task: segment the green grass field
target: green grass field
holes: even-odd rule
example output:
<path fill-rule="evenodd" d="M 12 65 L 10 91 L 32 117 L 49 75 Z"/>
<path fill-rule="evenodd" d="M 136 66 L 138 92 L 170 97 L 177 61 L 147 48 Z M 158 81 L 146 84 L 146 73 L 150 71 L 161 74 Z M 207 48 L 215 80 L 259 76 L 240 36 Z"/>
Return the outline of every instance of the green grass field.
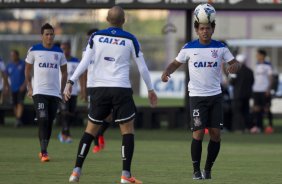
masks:
<path fill-rule="evenodd" d="M 223 134 L 222 148 L 220 154 L 214 167 L 213 175 L 213 179 L 209 181 L 193 181 L 191 178 L 192 174 L 192 170 L 190 158 L 190 141 L 191 133 L 185 130 L 136 130 L 136 142 L 134 160 L 132 167 L 133 174 L 142 180 L 146 184 L 172 184 L 195 183 L 232 184 L 238 183 L 247 184 L 253 184 L 282 183 L 282 178 L 281 169 L 282 161 L 281 157 L 282 153 L 282 136 L 278 133 L 271 135 L 260 135 L 238 134 L 227 133 Z M 74 164 L 79 139 L 83 131 L 83 127 L 79 128 L 73 128 L 74 143 L 70 144 L 61 144 L 56 138 L 59 131 L 58 127 L 54 128 L 52 139 L 49 148 L 49 153 L 52 161 L 48 163 L 41 163 L 37 157 L 39 150 L 39 144 L 37 138 L 37 128 L 33 127 L 25 127 L 16 129 L 11 126 L 2 126 L 0 129 L 0 148 L 1 152 L 0 163 L 0 184 L 37 184 L 68 183 L 68 178 Z M 120 150 L 121 141 L 118 129 L 110 129 L 106 134 L 107 145 L 104 151 L 94 155 L 91 151 L 84 165 L 83 174 L 80 183 L 85 184 L 93 183 L 100 184 L 104 184 L 118 183 L 121 169 Z M 206 147 L 208 139 L 204 141 L 203 155 L 202 160 L 205 161 L 206 153 Z"/>

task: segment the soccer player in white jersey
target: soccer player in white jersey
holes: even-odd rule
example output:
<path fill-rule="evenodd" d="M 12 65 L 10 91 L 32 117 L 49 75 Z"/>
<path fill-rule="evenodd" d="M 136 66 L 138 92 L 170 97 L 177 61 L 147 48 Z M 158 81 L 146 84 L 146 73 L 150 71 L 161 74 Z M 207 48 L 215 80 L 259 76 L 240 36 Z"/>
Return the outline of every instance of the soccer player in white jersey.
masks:
<path fill-rule="evenodd" d="M 6 68 L 4 62 L 0 56 L 0 103 L 1 105 L 3 98 L 2 100 L 2 96 L 6 96 L 8 93 L 9 88 L 8 77 L 6 74 Z"/>
<path fill-rule="evenodd" d="M 226 62 L 229 64 L 227 70 L 230 73 L 235 73 L 239 68 L 239 63 L 234 58 L 227 47 L 222 43 L 212 39 L 215 28 L 215 22 L 204 24 L 194 21 L 194 27 L 199 39 L 186 43 L 178 55 L 172 63 L 170 63 L 161 76 L 162 82 L 167 82 L 173 72 L 183 64 L 188 62 L 188 67 L 190 80 L 188 84 L 189 97 L 192 135 L 191 154 L 194 170 L 193 179 L 211 179 L 211 169 L 215 161 L 220 149 L 220 140 L 221 142 L 220 130 L 223 125 L 222 92 L 220 87 L 221 75 L 221 63 Z M 210 138 L 207 157 L 205 168 L 201 174 L 200 165 L 202 150 L 202 142 L 204 135 L 204 129 L 208 127 Z"/>
<path fill-rule="evenodd" d="M 107 129 L 109 128 L 110 124 L 112 121 L 112 113 L 110 113 L 110 115 L 105 119 L 104 119 L 102 124 L 97 134 L 94 139 L 94 145 L 92 151 L 93 153 L 97 153 L 101 151 L 105 148 L 106 142 L 104 138 L 104 134 Z M 100 31 L 96 28 L 92 28 L 94 29 L 90 29 L 87 33 L 87 37 L 89 41 L 90 36 L 94 33 L 98 31 Z M 83 74 L 82 79 L 83 77 L 85 82 L 86 80 L 87 82 L 87 71 Z M 84 86 L 83 84 L 82 87 L 84 90 L 83 89 L 84 93 L 86 93 L 86 81 Z M 85 53 L 85 49 L 82 54 L 82 58 L 83 57 Z M 89 101 L 88 103 L 90 103 Z"/>
<path fill-rule="evenodd" d="M 29 50 L 26 58 L 26 62 L 25 75 L 27 83 L 28 91 L 28 96 L 33 98 L 37 121 L 39 126 L 39 138 L 41 150 L 39 156 L 42 162 L 46 162 L 49 161 L 49 158 L 47 150 L 48 144 L 51 136 L 53 120 L 55 118 L 59 102 L 61 101 L 62 96 L 62 92 L 60 86 L 65 86 L 67 78 L 67 62 L 63 52 L 59 47 L 54 45 L 54 29 L 50 24 L 46 23 L 41 27 L 42 43 L 32 46 Z M 32 77 L 31 73 L 33 69 L 34 77 L 33 86 L 31 81 Z M 61 72 L 61 80 L 60 82 L 59 72 Z"/>
<path fill-rule="evenodd" d="M 83 163 L 90 148 L 92 142 L 105 118 L 113 109 L 113 118 L 114 122 L 119 124 L 122 136 L 122 145 L 121 149 L 123 166 L 121 177 L 121 183 L 143 183 L 134 178 L 131 173 L 131 165 L 134 149 L 134 119 L 136 115 L 136 108 L 133 99 L 131 86 L 129 77 L 129 73 L 131 62 L 131 56 L 137 64 L 140 73 L 148 88 L 148 97 L 151 105 L 154 106 L 157 104 L 157 97 L 153 89 L 148 69 L 145 62 L 137 39 L 131 34 L 122 29 L 125 19 L 124 11 L 120 6 L 115 6 L 108 11 L 107 21 L 112 25 L 107 29 L 99 31 L 93 34 L 89 40 L 84 57 L 73 75 L 67 83 L 64 93 L 65 101 L 70 98 L 72 85 L 84 71 L 88 68 L 87 86 L 89 90 L 90 102 L 89 112 L 88 116 L 89 120 L 85 131 L 80 142 L 75 167 L 72 174 L 69 179 L 70 182 L 78 182 L 80 176 Z M 96 183 L 103 183 L 103 181 L 98 182 Z"/>
<path fill-rule="evenodd" d="M 71 143 L 72 141 L 71 135 L 70 132 L 70 125 L 72 121 L 75 117 L 75 113 L 77 104 L 77 98 L 79 90 L 78 82 L 75 82 L 72 90 L 71 97 L 67 102 L 63 103 L 61 103 L 62 125 L 62 129 L 58 136 L 60 142 L 65 143 Z M 65 56 L 67 60 L 67 70 L 68 78 L 73 75 L 73 74 L 79 63 L 79 59 L 71 55 L 71 43 L 69 42 L 63 42 L 60 46 L 63 51 Z M 80 85 L 82 82 L 81 77 L 80 79 Z"/>
<path fill-rule="evenodd" d="M 254 127 L 251 128 L 250 132 L 253 133 L 258 133 L 262 131 L 263 129 L 263 115 L 265 110 L 267 111 L 265 112 L 270 112 L 271 97 L 272 77 L 273 72 L 272 70 L 272 66 L 268 63 L 265 60 L 266 55 L 266 51 L 260 49 L 260 50 L 257 51 L 257 64 L 254 71 L 254 77 L 255 81 L 253 87 L 253 93 L 254 105 L 253 109 L 254 123 Z"/>
<path fill-rule="evenodd" d="M 3 100 L 7 95 L 9 90 L 9 86 L 7 76 L 5 72 L 6 68 L 4 62 L 0 56 L 0 104 L 4 103 L 3 102 Z M 0 124 L 4 124 L 4 112 L 2 111 L 0 111 Z"/>

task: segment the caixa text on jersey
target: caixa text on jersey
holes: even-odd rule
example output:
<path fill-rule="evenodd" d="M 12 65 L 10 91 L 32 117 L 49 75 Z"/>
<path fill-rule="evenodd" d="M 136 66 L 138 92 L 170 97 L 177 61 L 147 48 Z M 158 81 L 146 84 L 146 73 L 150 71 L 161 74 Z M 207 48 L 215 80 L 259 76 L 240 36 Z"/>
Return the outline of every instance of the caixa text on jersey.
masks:
<path fill-rule="evenodd" d="M 100 43 L 106 43 L 110 44 L 119 45 L 125 46 L 125 40 L 113 38 L 104 37 L 100 37 L 99 40 Z"/>
<path fill-rule="evenodd" d="M 49 62 L 45 63 L 46 62 L 42 63 L 39 63 L 39 67 L 42 68 L 52 68 L 57 69 L 58 68 L 58 64 L 52 63 L 47 63 Z"/>
<path fill-rule="evenodd" d="M 218 67 L 218 62 L 209 62 L 202 61 L 198 62 L 194 62 L 194 67 L 198 68 L 203 67 Z"/>

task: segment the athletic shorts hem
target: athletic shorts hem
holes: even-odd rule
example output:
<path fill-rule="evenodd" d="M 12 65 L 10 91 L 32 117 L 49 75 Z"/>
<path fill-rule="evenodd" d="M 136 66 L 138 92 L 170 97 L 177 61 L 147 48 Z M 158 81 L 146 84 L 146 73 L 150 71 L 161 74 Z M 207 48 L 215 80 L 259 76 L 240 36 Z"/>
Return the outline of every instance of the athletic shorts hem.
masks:
<path fill-rule="evenodd" d="M 115 122 L 116 123 L 122 124 L 127 122 L 135 118 L 136 113 L 133 113 L 132 115 L 126 118 L 120 119 L 116 119 Z"/>
<path fill-rule="evenodd" d="M 213 126 L 199 127 L 194 128 L 196 127 L 192 128 L 191 127 L 191 132 L 194 132 L 200 130 L 204 130 L 206 128 L 213 128 L 222 130 L 223 129 L 223 125 L 221 126 L 215 126 L 217 127 Z"/>
<path fill-rule="evenodd" d="M 102 125 L 103 124 L 103 120 L 97 120 L 93 118 L 88 114 L 88 117 L 89 121 L 90 121 L 94 124 L 98 125 Z"/>

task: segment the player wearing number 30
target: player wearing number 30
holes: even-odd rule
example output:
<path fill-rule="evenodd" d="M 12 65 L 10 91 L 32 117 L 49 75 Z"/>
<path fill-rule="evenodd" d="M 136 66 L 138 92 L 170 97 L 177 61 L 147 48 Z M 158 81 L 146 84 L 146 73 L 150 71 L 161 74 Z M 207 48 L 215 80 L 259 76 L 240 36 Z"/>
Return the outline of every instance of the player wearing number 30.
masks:
<path fill-rule="evenodd" d="M 193 179 L 211 179 L 211 169 L 219 152 L 221 139 L 220 134 L 220 129 L 223 124 L 223 120 L 222 116 L 223 112 L 222 105 L 222 93 L 220 84 L 221 78 L 221 66 L 223 61 L 229 64 L 227 69 L 229 73 L 235 73 L 239 68 L 239 63 L 234 58 L 227 47 L 222 43 L 211 38 L 215 28 L 215 21 L 207 23 L 203 23 L 195 21 L 194 23 L 194 27 L 199 39 L 187 43 L 181 50 L 173 62 L 166 68 L 161 77 L 163 82 L 167 82 L 171 74 L 184 63 L 188 63 L 188 67 L 190 79 L 188 85 L 191 122 L 191 128 L 193 132 L 193 138 L 191 146 L 191 154 L 194 170 L 194 174 Z M 202 142 L 204 135 L 204 129 L 209 128 L 210 140 L 208 147 L 208 153 L 204 171 L 201 174 L 200 165 L 202 150 Z M 204 5 L 207 7 L 213 9 L 212 5 Z"/>
<path fill-rule="evenodd" d="M 26 59 L 25 77 L 27 82 L 28 92 L 28 96 L 33 98 L 37 121 L 39 126 L 39 138 L 41 149 L 39 156 L 42 162 L 49 161 L 49 157 L 47 151 L 48 144 L 51 136 L 52 128 L 52 124 L 55 117 L 62 92 L 60 86 L 61 81 L 61 86 L 65 86 L 67 78 L 67 61 L 62 50 L 57 46 L 54 45 L 54 30 L 52 26 L 47 23 L 41 27 L 42 44 L 38 44 L 31 47 L 28 52 Z M 34 71 L 34 82 L 32 87 L 31 78 L 31 74 L 32 68 Z M 59 75 L 60 70 L 62 75 L 61 80 Z"/>

